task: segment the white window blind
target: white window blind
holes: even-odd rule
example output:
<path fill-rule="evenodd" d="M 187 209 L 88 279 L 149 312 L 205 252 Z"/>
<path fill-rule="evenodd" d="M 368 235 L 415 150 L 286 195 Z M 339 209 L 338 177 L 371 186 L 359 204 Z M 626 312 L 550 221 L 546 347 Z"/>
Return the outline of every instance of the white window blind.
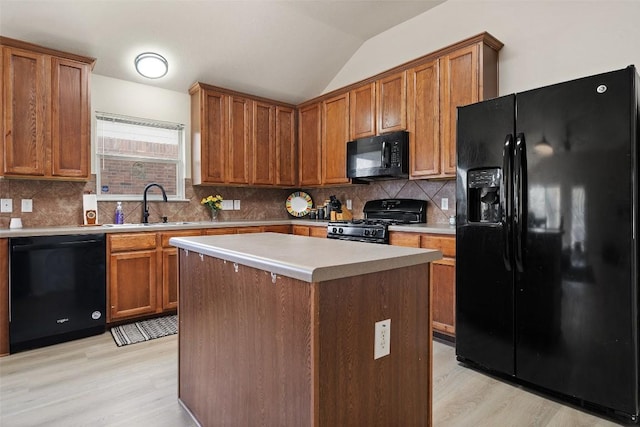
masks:
<path fill-rule="evenodd" d="M 170 199 L 184 199 L 184 125 L 180 124 L 125 116 L 100 112 L 96 112 L 96 183 L 98 197 L 102 200 L 137 200 L 141 198 L 145 186 L 152 182 L 162 185 Z M 150 194 L 151 199 L 159 196 Z"/>

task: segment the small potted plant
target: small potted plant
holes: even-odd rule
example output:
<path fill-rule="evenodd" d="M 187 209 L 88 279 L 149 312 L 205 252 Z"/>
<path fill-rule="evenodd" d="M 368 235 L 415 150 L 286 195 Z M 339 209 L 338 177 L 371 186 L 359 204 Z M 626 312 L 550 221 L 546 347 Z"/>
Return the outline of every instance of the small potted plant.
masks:
<path fill-rule="evenodd" d="M 210 195 L 202 199 L 200 203 L 208 206 L 211 212 L 211 217 L 212 221 L 216 221 L 218 216 L 219 211 L 222 209 L 222 200 L 223 200 L 222 196 L 218 195 L 212 196 Z"/>

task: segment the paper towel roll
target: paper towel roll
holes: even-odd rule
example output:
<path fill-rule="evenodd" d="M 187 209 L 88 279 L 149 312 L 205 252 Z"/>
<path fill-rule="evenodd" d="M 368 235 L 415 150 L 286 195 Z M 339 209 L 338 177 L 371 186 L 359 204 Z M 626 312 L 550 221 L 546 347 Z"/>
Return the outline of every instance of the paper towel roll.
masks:
<path fill-rule="evenodd" d="M 97 196 L 94 194 L 83 194 L 83 222 L 85 226 L 91 223 L 88 220 L 87 215 L 88 211 L 93 211 L 95 214 L 95 219 L 94 223 L 99 224 L 98 216 L 97 201 Z"/>

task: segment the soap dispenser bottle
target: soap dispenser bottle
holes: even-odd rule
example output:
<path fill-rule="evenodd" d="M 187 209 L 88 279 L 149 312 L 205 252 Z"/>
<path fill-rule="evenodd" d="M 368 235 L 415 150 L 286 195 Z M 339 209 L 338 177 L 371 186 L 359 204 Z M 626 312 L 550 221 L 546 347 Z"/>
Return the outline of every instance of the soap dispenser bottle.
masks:
<path fill-rule="evenodd" d="M 114 223 L 117 224 L 124 224 L 124 214 L 122 206 L 122 202 L 117 202 L 117 206 L 115 210 L 115 218 Z"/>

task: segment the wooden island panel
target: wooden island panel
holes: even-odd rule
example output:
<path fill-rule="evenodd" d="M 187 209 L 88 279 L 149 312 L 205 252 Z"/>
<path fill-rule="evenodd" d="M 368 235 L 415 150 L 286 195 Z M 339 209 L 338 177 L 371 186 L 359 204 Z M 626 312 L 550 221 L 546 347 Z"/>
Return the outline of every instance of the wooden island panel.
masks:
<path fill-rule="evenodd" d="M 270 272 L 179 249 L 180 296 L 179 307 L 179 398 L 201 425 L 312 426 L 359 425 L 376 426 L 400 425 L 431 426 L 431 343 L 428 276 L 429 264 L 422 264 L 386 271 L 312 283 L 278 275 L 274 283 Z M 373 360 L 374 322 L 391 318 L 390 355 Z"/>
<path fill-rule="evenodd" d="M 314 426 L 429 426 L 431 421 L 431 341 L 428 279 L 428 265 L 426 264 L 313 284 L 317 290 L 318 327 L 316 331 L 320 345 L 315 355 L 319 360 L 315 368 L 319 386 L 319 409 Z M 375 322 L 391 318 L 390 355 L 373 360 Z"/>
<path fill-rule="evenodd" d="M 312 413 L 311 360 L 311 287 L 291 278 L 279 277 L 274 287 L 270 273 L 239 265 L 236 273 L 234 263 L 208 257 L 200 258 L 199 254 L 191 252 L 187 257 L 180 249 L 179 354 L 179 398 L 203 426 L 224 425 L 257 425 L 303 426 L 308 425 Z"/>

